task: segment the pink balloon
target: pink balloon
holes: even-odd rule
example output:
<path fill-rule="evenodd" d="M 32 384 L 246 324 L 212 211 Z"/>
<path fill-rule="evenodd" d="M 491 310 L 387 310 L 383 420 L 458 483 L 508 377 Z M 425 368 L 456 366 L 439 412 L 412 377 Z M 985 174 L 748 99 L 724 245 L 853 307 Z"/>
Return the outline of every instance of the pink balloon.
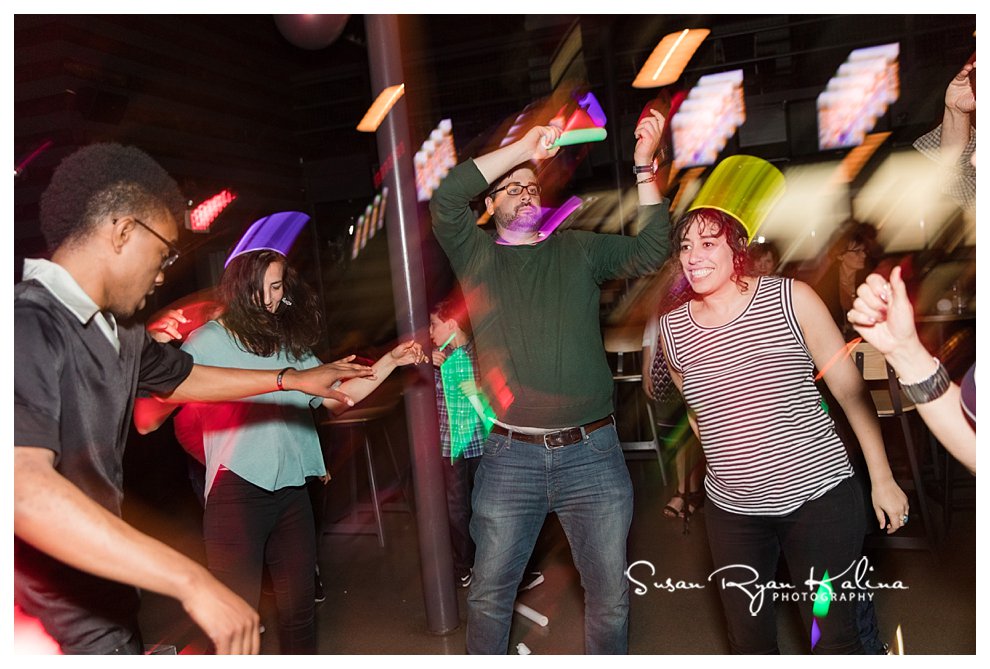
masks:
<path fill-rule="evenodd" d="M 299 14 L 301 15 L 274 15 L 274 20 L 279 31 L 290 43 L 301 48 L 312 50 L 322 49 L 335 41 L 343 30 L 350 15 Z"/>

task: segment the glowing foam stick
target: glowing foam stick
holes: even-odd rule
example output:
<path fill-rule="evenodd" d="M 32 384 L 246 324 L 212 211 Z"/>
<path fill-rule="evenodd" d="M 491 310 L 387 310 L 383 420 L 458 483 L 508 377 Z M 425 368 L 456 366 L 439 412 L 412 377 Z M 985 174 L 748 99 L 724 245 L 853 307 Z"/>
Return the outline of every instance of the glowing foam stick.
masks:
<path fill-rule="evenodd" d="M 516 602 L 514 607 L 515 611 L 530 620 L 536 623 L 542 627 L 547 627 L 549 620 L 546 616 L 520 602 Z"/>
<path fill-rule="evenodd" d="M 595 142 L 604 140 L 607 136 L 607 131 L 603 128 L 596 128 L 571 129 L 565 132 L 552 144 L 550 148 L 554 148 L 584 143 Z"/>
<path fill-rule="evenodd" d="M 438 350 L 443 351 L 451 342 L 455 337 L 457 333 L 452 333 L 450 336 Z"/>
<path fill-rule="evenodd" d="M 582 204 L 582 199 L 576 196 L 571 196 L 565 203 L 552 212 L 545 220 L 541 226 L 539 233 L 542 238 L 548 236 Z"/>

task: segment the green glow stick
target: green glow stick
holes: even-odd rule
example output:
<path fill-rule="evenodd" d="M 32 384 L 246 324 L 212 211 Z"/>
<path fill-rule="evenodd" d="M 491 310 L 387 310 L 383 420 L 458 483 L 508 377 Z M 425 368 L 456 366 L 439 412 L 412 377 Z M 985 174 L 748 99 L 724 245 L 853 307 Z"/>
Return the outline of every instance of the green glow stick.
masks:
<path fill-rule="evenodd" d="M 577 129 L 564 132 L 553 144 L 550 148 L 554 148 L 584 143 L 602 141 L 608 136 L 605 128 L 597 128 Z"/>
<path fill-rule="evenodd" d="M 438 350 L 443 351 L 451 341 L 455 338 L 456 334 L 457 333 L 452 333 L 450 336 Z"/>

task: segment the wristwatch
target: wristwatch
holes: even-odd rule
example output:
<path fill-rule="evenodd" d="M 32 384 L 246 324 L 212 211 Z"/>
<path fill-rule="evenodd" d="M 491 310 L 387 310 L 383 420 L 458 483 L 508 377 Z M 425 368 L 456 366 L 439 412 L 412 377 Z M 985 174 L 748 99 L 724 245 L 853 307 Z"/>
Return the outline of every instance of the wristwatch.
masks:
<path fill-rule="evenodd" d="M 938 366 L 931 376 L 919 382 L 911 384 L 901 384 L 901 388 L 905 396 L 917 405 L 933 401 L 943 395 L 949 388 L 951 381 L 947 370 L 937 357 L 933 359 Z"/>

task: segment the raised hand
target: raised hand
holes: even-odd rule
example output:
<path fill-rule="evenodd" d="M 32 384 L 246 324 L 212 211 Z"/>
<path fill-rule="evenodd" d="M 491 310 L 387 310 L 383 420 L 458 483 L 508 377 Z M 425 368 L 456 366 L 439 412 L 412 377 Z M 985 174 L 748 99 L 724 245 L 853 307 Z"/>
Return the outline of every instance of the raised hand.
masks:
<path fill-rule="evenodd" d="M 970 64 L 966 64 L 955 76 L 946 89 L 945 100 L 946 109 L 966 114 L 974 112 L 976 108 L 975 94 L 969 82 L 970 72 L 976 69 L 976 61 Z"/>
<path fill-rule="evenodd" d="M 634 135 L 637 140 L 634 151 L 634 160 L 636 165 L 647 165 L 652 163 L 657 151 L 665 124 L 665 117 L 658 111 L 650 108 L 650 115 L 643 118 L 635 128 Z"/>
<path fill-rule="evenodd" d="M 870 274 L 857 290 L 857 296 L 847 318 L 864 340 L 875 347 L 878 351 L 886 356 L 896 353 L 900 349 L 919 345 L 917 331 L 915 325 L 913 308 L 907 295 L 906 287 L 901 277 L 901 267 L 895 267 L 891 273 L 889 282 L 877 274 Z"/>
<path fill-rule="evenodd" d="M 547 159 L 555 155 L 561 148 L 552 146 L 562 134 L 561 128 L 553 124 L 531 128 L 519 141 L 521 145 L 529 155 L 528 159 L 537 162 Z"/>

